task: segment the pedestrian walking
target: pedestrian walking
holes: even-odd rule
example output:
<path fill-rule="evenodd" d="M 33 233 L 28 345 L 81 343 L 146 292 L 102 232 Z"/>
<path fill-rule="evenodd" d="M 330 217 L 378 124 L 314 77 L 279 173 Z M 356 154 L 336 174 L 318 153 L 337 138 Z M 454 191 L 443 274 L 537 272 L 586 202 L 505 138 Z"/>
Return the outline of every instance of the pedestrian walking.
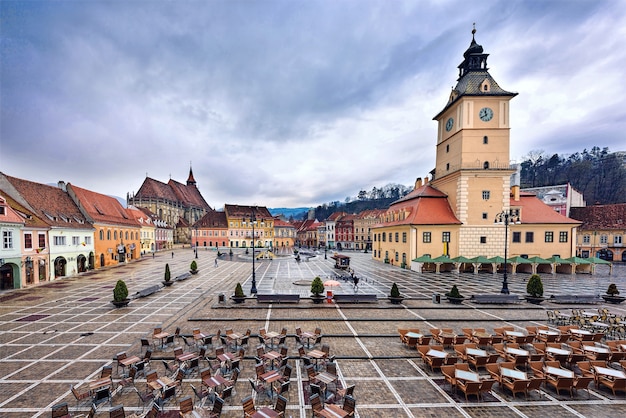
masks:
<path fill-rule="evenodd" d="M 152 253 L 153 259 L 155 258 L 155 252 Z"/>
<path fill-rule="evenodd" d="M 217 257 L 214 262 L 214 265 L 217 269 L 218 265 L 218 262 Z"/>
<path fill-rule="evenodd" d="M 354 285 L 354 289 L 355 293 L 358 292 L 358 288 L 359 278 L 356 276 L 355 275 L 353 279 Z"/>
<path fill-rule="evenodd" d="M 172 250 L 171 257 L 174 258 L 174 253 Z"/>

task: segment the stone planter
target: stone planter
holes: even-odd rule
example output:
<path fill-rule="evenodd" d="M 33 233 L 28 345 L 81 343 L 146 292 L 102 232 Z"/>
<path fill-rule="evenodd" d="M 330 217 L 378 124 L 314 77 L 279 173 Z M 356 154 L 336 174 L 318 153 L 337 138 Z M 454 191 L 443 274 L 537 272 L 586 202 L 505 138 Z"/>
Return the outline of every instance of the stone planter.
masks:
<path fill-rule="evenodd" d="M 465 298 L 463 297 L 459 298 L 447 296 L 446 297 L 448 301 L 449 302 L 453 304 L 461 304 Z"/>
<path fill-rule="evenodd" d="M 112 300 L 111 302 L 116 308 L 120 308 L 125 307 L 129 304 L 131 300 L 127 298 L 128 299 L 126 299 L 119 301 Z"/>
<path fill-rule="evenodd" d="M 626 300 L 626 297 L 621 296 L 617 295 L 602 295 L 602 298 L 608 303 L 615 304 L 619 304 Z"/>
<path fill-rule="evenodd" d="M 314 304 L 319 304 L 324 303 L 322 302 L 326 299 L 324 296 L 320 295 L 311 295 L 311 300 L 312 300 Z"/>
<path fill-rule="evenodd" d="M 174 282 L 170 280 L 171 281 L 162 281 L 163 285 L 167 287 L 171 286 L 171 284 L 172 286 Z"/>
<path fill-rule="evenodd" d="M 544 297 L 540 296 L 537 297 L 529 295 L 526 295 L 525 298 L 528 303 L 535 304 L 537 305 L 542 303 L 545 299 Z"/>
<path fill-rule="evenodd" d="M 190 270 L 190 273 L 193 275 L 197 274 L 199 271 L 200 270 Z"/>
<path fill-rule="evenodd" d="M 241 296 L 231 296 L 231 298 L 234 302 L 234 303 L 238 304 L 245 303 L 246 298 L 245 296 L 239 297 Z"/>
<path fill-rule="evenodd" d="M 391 297 L 391 296 L 387 299 L 389 299 L 390 303 L 397 305 L 402 303 L 401 302 L 405 299 L 402 297 Z"/>

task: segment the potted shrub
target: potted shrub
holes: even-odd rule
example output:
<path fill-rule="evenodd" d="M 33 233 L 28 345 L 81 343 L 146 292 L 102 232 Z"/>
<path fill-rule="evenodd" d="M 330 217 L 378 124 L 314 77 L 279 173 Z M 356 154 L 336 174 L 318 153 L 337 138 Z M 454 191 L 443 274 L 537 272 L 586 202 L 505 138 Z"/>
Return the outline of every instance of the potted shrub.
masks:
<path fill-rule="evenodd" d="M 244 303 L 246 298 L 241 285 L 238 281 L 235 288 L 234 295 L 230 298 L 236 303 Z"/>
<path fill-rule="evenodd" d="M 460 304 L 464 300 L 464 296 L 461 295 L 456 285 L 453 285 L 450 291 L 451 292 L 446 293 L 445 295 L 450 303 L 456 304 Z"/>
<path fill-rule="evenodd" d="M 171 280 L 171 274 L 169 266 L 169 264 L 167 263 L 165 268 L 164 279 L 162 283 L 166 286 L 170 286 L 174 283 Z"/>
<path fill-rule="evenodd" d="M 400 304 L 403 300 L 404 299 L 401 295 L 398 288 L 397 284 L 394 282 L 392 285 L 390 292 L 389 299 L 392 304 Z"/>
<path fill-rule="evenodd" d="M 315 277 L 311 284 L 311 292 L 312 294 L 311 298 L 313 302 L 319 304 L 320 302 L 321 304 L 324 299 L 323 292 L 324 294 L 324 285 L 320 277 L 318 276 L 316 277 Z"/>
<path fill-rule="evenodd" d="M 196 274 L 198 273 L 197 264 L 195 260 L 193 260 L 190 265 L 190 273 L 192 274 Z"/>
<path fill-rule="evenodd" d="M 626 297 L 620 296 L 619 295 L 619 291 L 615 283 L 611 283 L 608 288 L 606 292 L 606 295 L 602 295 L 603 299 L 607 302 L 609 303 L 618 304 L 626 300 Z"/>
<path fill-rule="evenodd" d="M 113 299 L 112 304 L 118 308 L 126 306 L 131 301 L 128 298 L 128 290 L 126 285 L 123 280 L 118 280 L 115 287 L 113 291 Z"/>
<path fill-rule="evenodd" d="M 543 287 L 541 279 L 538 274 L 533 274 L 529 279 L 526 286 L 526 293 L 527 291 L 526 299 L 529 303 L 538 304 L 544 301 L 543 294 Z"/>

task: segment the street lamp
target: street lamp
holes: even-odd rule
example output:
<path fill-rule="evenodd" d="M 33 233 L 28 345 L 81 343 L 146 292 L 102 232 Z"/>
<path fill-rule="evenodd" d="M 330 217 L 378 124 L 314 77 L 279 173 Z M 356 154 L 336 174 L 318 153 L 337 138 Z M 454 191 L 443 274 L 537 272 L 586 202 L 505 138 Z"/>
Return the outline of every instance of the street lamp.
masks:
<path fill-rule="evenodd" d="M 195 228 L 195 236 L 196 240 L 195 245 L 195 258 L 198 259 L 198 226 L 196 223 Z"/>
<path fill-rule="evenodd" d="M 256 221 L 255 213 L 254 212 L 254 208 L 252 208 L 252 212 L 250 217 L 250 221 L 252 225 L 252 279 L 251 289 L 250 291 L 252 295 L 257 293 L 256 281 L 255 268 L 255 233 L 254 229 Z M 244 221 L 245 223 L 245 218 Z"/>
<path fill-rule="evenodd" d="M 504 255 L 504 272 L 501 293 L 504 294 L 509 294 L 508 283 L 507 279 L 508 277 L 508 264 L 507 260 L 508 238 L 508 227 L 509 223 L 520 223 L 519 218 L 519 210 L 510 210 L 512 209 L 503 211 L 496 216 L 495 221 L 496 224 L 505 224 L 505 232 Z"/>

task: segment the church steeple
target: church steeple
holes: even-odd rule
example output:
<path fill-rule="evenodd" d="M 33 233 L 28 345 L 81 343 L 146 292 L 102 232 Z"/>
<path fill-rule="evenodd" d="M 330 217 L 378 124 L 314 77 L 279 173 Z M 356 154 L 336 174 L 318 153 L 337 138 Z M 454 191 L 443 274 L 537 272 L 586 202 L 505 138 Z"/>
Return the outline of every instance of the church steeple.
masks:
<path fill-rule="evenodd" d="M 483 53 L 483 47 L 476 42 L 475 37 L 476 30 L 474 25 L 472 32 L 472 40 L 469 47 L 464 54 L 464 61 L 458 66 L 459 70 L 459 79 L 460 79 L 471 71 L 487 71 L 487 58 L 489 54 Z"/>
<path fill-rule="evenodd" d="M 190 163 L 189 177 L 188 175 L 187 184 L 188 186 L 192 186 L 190 185 L 196 186 L 196 182 L 193 175 L 191 164 Z"/>

